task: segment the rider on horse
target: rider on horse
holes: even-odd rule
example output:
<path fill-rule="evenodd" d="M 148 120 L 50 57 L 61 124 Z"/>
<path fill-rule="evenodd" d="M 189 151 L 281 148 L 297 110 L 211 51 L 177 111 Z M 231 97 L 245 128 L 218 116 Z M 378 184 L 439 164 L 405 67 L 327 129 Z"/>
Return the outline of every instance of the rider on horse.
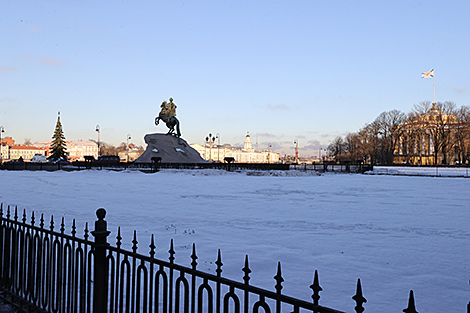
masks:
<path fill-rule="evenodd" d="M 158 117 L 155 120 L 155 124 L 158 126 L 160 120 L 162 120 L 167 124 L 165 125 L 169 128 L 169 132 L 166 134 L 170 134 L 177 137 L 177 138 L 181 137 L 181 135 L 179 127 L 179 122 L 177 118 L 176 117 L 176 106 L 173 102 L 173 98 L 169 98 L 169 102 L 163 101 L 161 105 L 161 110 Z M 176 126 L 176 134 L 174 133 L 175 129 Z"/>

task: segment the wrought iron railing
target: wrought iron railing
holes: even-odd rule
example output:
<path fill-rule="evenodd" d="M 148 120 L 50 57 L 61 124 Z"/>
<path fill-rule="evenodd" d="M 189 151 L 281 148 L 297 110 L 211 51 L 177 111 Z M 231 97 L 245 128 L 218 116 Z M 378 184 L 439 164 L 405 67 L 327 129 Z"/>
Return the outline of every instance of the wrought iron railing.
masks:
<path fill-rule="evenodd" d="M 71 235 L 65 234 L 65 227 L 63 218 L 59 232 L 54 231 L 55 225 L 52 216 L 48 228 L 46 225 L 42 214 L 39 220 L 39 224 L 37 227 L 34 212 L 28 225 L 25 211 L 22 217 L 18 217 L 16 207 L 12 219 L 9 206 L 6 213 L 6 217 L 3 216 L 3 205 L 0 205 L 0 275 L 1 287 L 17 300 L 24 300 L 18 303 L 25 309 L 52 312 L 90 312 L 91 266 L 93 259 L 94 243 L 88 240 L 89 236 L 88 225 L 85 226 L 84 239 L 76 237 L 75 219 L 72 226 Z"/>
<path fill-rule="evenodd" d="M 175 251 L 171 240 L 168 260 L 155 258 L 156 250 L 152 234 L 148 255 L 139 254 L 136 231 L 132 243 L 132 251 L 122 249 L 122 240 L 119 227 L 117 234 L 115 247 L 109 244 L 107 239 L 109 233 L 105 219 L 106 211 L 98 208 L 94 231 L 90 232 L 86 223 L 83 238 L 78 238 L 74 219 L 70 235 L 65 233 L 64 219 L 62 219 L 59 231 L 55 231 L 55 227 L 53 216 L 47 228 L 42 214 L 37 225 L 34 212 L 28 224 L 25 211 L 19 218 L 16 206 L 13 215 L 8 205 L 5 218 L 2 204 L 0 208 L 0 288 L 9 295 L 21 310 L 32 312 L 70 312 L 119 313 L 123 312 L 136 313 L 140 312 L 167 313 L 233 313 L 258 313 L 261 309 L 266 313 L 294 312 L 341 313 L 340 311 L 319 305 L 321 288 L 316 270 L 312 285 L 312 301 L 305 301 L 282 294 L 283 279 L 280 262 L 275 277 L 275 291 L 270 291 L 250 285 L 250 269 L 248 255 L 245 259 L 243 282 L 239 282 L 222 277 L 222 260 L 220 250 L 217 257 L 215 275 L 198 270 L 196 248 L 193 243 L 190 268 L 175 263 Z M 366 301 L 362 294 L 361 282 L 358 280 L 356 292 L 352 299 L 356 302 L 355 311 L 359 313 L 365 311 L 363 305 Z M 403 312 L 415 313 L 413 293 L 411 291 L 408 308 Z M 89 240 L 90 233 L 94 238 L 93 242 Z"/>

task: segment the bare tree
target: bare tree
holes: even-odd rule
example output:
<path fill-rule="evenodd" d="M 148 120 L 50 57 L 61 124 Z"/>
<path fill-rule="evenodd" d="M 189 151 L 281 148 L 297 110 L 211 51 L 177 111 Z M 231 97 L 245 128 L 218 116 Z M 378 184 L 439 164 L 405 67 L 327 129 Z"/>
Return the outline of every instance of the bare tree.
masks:
<path fill-rule="evenodd" d="M 394 164 L 396 151 L 404 159 L 400 160 L 407 163 L 423 164 L 423 157 L 431 157 L 435 165 L 441 157 L 443 164 L 447 164 L 454 158 L 463 163 L 470 159 L 470 107 L 462 107 L 457 110 L 453 102 L 444 102 L 432 103 L 428 101 L 414 105 L 412 112 L 406 115 L 398 110 L 383 112 L 371 123 L 367 124 L 356 133 L 350 133 L 344 139 L 337 137 L 328 147 L 330 154 L 339 159 L 361 159 L 372 164 Z"/>
<path fill-rule="evenodd" d="M 333 141 L 328 147 L 327 150 L 328 148 L 329 155 L 334 156 L 338 161 L 340 158 L 340 157 L 344 151 L 344 142 L 342 137 L 338 136 Z"/>
<path fill-rule="evenodd" d="M 461 106 L 456 112 L 456 121 L 457 125 L 454 132 L 455 146 L 455 150 L 457 157 L 457 161 L 461 164 L 465 164 L 470 157 L 470 107 L 466 106 Z"/>
<path fill-rule="evenodd" d="M 394 151 L 397 143 L 404 129 L 400 127 L 406 119 L 406 115 L 402 112 L 398 110 L 390 110 L 392 111 L 383 112 L 375 119 L 374 123 L 377 130 L 380 149 L 378 157 L 381 164 L 393 164 Z"/>
<path fill-rule="evenodd" d="M 380 142 L 379 137 L 379 126 L 377 122 L 372 122 L 363 127 L 358 133 L 360 138 L 361 143 L 361 147 L 362 153 L 364 160 L 368 160 L 374 166 L 377 162 L 379 151 Z"/>
<path fill-rule="evenodd" d="M 355 162 L 360 160 L 362 162 L 364 158 L 361 152 L 361 140 L 359 134 L 355 133 L 349 133 L 345 136 L 344 143 L 344 147 L 345 153 L 347 158 L 352 161 Z"/>
<path fill-rule="evenodd" d="M 100 155 L 117 155 L 118 152 L 116 147 L 112 145 L 108 144 L 104 142 L 100 142 Z"/>

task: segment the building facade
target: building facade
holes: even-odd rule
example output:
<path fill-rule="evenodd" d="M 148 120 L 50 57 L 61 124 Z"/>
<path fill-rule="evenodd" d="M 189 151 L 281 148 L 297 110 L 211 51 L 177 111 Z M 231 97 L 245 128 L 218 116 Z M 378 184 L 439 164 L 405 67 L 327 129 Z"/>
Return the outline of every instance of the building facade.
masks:
<path fill-rule="evenodd" d="M 394 152 L 394 164 L 424 165 L 437 165 L 444 164 L 453 165 L 461 163 L 466 157 L 469 152 L 468 148 L 470 145 L 469 130 L 469 126 L 459 122 L 454 114 L 446 114 L 433 103 L 431 108 L 427 112 L 415 116 L 409 120 L 403 123 L 397 131 L 398 137 Z"/>
<path fill-rule="evenodd" d="M 9 159 L 9 146 L 2 143 L 0 143 L 0 162 L 2 162 Z"/>
<path fill-rule="evenodd" d="M 4 137 L 0 142 L 0 162 L 11 159 L 10 158 L 10 147 L 14 145 L 15 141 L 11 138 L 13 137 Z"/>
<path fill-rule="evenodd" d="M 93 156 L 96 160 L 98 157 L 98 146 L 95 142 L 88 140 L 78 140 L 74 141 L 66 141 L 67 151 L 69 161 L 84 161 L 86 156 Z"/>
<path fill-rule="evenodd" d="M 121 161 L 127 162 L 131 162 L 135 160 L 141 156 L 143 154 L 144 150 L 135 146 L 136 145 L 130 144 L 129 145 L 129 149 L 128 149 L 125 151 L 118 152 L 118 155 Z"/>
<path fill-rule="evenodd" d="M 39 154 L 48 156 L 50 148 L 51 142 L 40 143 L 36 143 L 31 146 L 23 145 L 15 145 L 15 141 L 10 137 L 5 137 L 0 143 L 0 158 L 2 161 L 9 160 L 16 160 L 21 157 L 24 161 L 30 161 L 35 154 Z M 98 158 L 98 144 L 89 140 L 78 140 L 74 141 L 66 141 L 68 161 L 73 161 L 78 160 L 83 161 L 85 156 L 93 156 L 95 159 Z"/>
<path fill-rule="evenodd" d="M 8 159 L 13 160 L 17 160 L 21 158 L 22 160 L 26 161 L 30 161 L 33 157 L 33 156 L 37 154 L 42 155 L 46 155 L 46 151 L 47 150 L 32 146 L 20 145 L 14 145 L 10 147 L 9 148 L 9 154 Z"/>
<path fill-rule="evenodd" d="M 98 147 L 97 143 L 89 140 L 83 140 L 79 139 L 74 141 L 66 141 L 66 147 L 67 159 L 70 161 L 84 161 L 86 156 L 93 156 L 96 160 L 98 157 Z M 46 142 L 44 143 L 35 143 L 34 146 L 42 148 L 46 150 L 46 154 L 48 157 L 51 144 L 51 142 Z"/>
<path fill-rule="evenodd" d="M 233 147 L 228 144 L 221 145 L 211 144 L 202 145 L 196 144 L 191 145 L 201 156 L 205 160 L 213 162 L 223 162 L 226 157 L 232 157 L 238 163 L 279 163 L 279 154 L 270 150 L 257 150 L 253 149 L 251 138 L 248 132 L 245 139 L 243 148 L 239 147 Z"/>

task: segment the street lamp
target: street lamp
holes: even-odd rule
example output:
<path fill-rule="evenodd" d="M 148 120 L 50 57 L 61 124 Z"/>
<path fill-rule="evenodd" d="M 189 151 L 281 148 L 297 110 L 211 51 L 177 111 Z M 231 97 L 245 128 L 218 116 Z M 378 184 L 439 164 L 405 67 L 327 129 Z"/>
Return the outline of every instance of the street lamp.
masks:
<path fill-rule="evenodd" d="M 5 131 L 3 126 L 0 126 L 0 164 L 2 163 L 3 159 L 2 149 L 3 145 L 2 140 L 2 133 L 6 132 Z"/>
<path fill-rule="evenodd" d="M 211 155 L 212 144 L 214 143 L 216 138 L 210 133 L 209 134 L 206 138 L 206 144 L 210 145 L 209 146 L 209 161 L 212 160 Z"/>
<path fill-rule="evenodd" d="M 100 156 L 100 126 L 98 125 L 96 125 L 96 129 L 95 130 L 98 134 L 98 139 L 97 143 L 98 147 L 98 156 Z"/>
<path fill-rule="evenodd" d="M 217 161 L 220 162 L 219 152 L 220 142 L 220 134 L 218 133 L 217 132 L 216 137 L 218 141 L 217 148 L 217 154 L 218 158 Z"/>
<path fill-rule="evenodd" d="M 268 165 L 270 162 L 270 154 L 272 146 L 271 144 L 268 144 Z"/>
<path fill-rule="evenodd" d="M 131 139 L 131 135 L 129 133 L 127 136 L 127 162 L 129 162 L 129 140 Z"/>

